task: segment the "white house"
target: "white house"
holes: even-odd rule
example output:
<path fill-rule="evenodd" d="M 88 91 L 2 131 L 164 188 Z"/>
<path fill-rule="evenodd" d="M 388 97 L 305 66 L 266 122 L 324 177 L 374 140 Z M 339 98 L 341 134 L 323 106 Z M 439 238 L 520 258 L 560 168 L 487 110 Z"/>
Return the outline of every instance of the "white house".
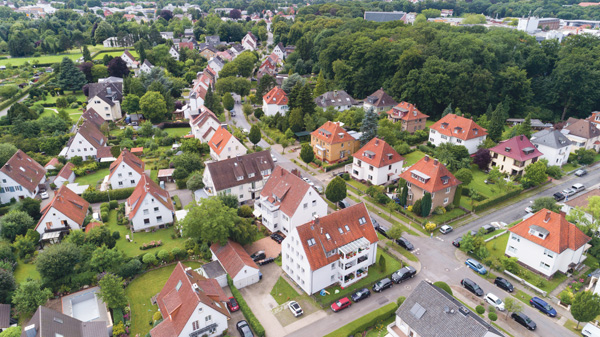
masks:
<path fill-rule="evenodd" d="M 39 185 L 45 183 L 46 179 L 45 177 L 46 171 L 41 165 L 19 149 L 0 169 L 0 203 L 5 204 L 9 203 L 13 197 L 16 201 L 26 198 L 33 198 L 39 193 Z"/>
<path fill-rule="evenodd" d="M 114 158 L 110 151 L 111 147 L 107 146 L 107 140 L 100 130 L 91 122 L 85 121 L 79 128 L 76 134 L 69 141 L 61 153 L 66 159 L 70 159 L 76 156 L 80 156 L 84 161 L 90 158 L 95 159 L 107 159 Z"/>
<path fill-rule="evenodd" d="M 163 321 L 154 327 L 149 334 L 154 337 L 221 336 L 228 328 L 228 321 L 231 317 L 226 307 L 227 296 L 216 280 L 207 278 L 179 262 L 178 263 L 156 299 Z"/>
<path fill-rule="evenodd" d="M 563 214 L 556 213 L 543 209 L 509 229 L 510 235 L 505 253 L 508 257 L 517 257 L 520 264 L 549 278 L 557 271 L 564 273 L 578 265 L 585 260 L 584 251 L 586 244 L 591 240 L 575 225 L 568 222 Z"/>
<path fill-rule="evenodd" d="M 127 64 L 128 68 L 137 69 L 139 66 L 139 61 L 136 61 L 134 56 L 127 50 L 126 49 L 122 55 L 121 54 L 121 59 Z"/>
<path fill-rule="evenodd" d="M 279 112 L 281 116 L 285 116 L 289 108 L 288 105 L 288 98 L 284 90 L 278 87 L 273 87 L 267 94 L 263 96 L 263 110 L 266 116 L 274 116 Z"/>
<path fill-rule="evenodd" d="M 178 50 L 173 46 L 171 46 L 170 50 L 169 48 L 169 53 L 171 56 L 177 60 L 179 60 L 180 55 Z"/>
<path fill-rule="evenodd" d="M 260 279 L 260 272 L 258 267 L 249 255 L 239 243 L 228 240 L 228 243 L 224 246 L 222 246 L 218 243 L 213 243 L 210 248 L 212 253 L 212 261 L 218 260 L 223 268 L 231 278 L 236 288 L 240 289 L 258 282 Z"/>
<path fill-rule="evenodd" d="M 56 192 L 53 199 L 41 211 L 42 216 L 39 221 L 35 229 L 41 236 L 41 240 L 47 240 L 49 236 L 53 235 L 49 233 L 66 233 L 70 230 L 81 230 L 89 208 L 89 203 L 69 189 L 64 185 Z"/>
<path fill-rule="evenodd" d="M 387 111 L 391 109 L 398 104 L 394 99 L 383 90 L 383 87 L 378 90 L 370 95 L 366 97 L 363 103 L 363 109 L 366 111 L 373 109 L 373 112 L 379 114 Z"/>
<path fill-rule="evenodd" d="M 246 154 L 247 150 L 246 147 L 229 132 L 226 127 L 221 126 L 217 129 L 212 137 L 209 142 L 210 152 L 211 158 L 216 161 L 232 158 Z"/>
<path fill-rule="evenodd" d="M 133 36 L 129 35 L 122 38 L 115 37 L 111 37 L 104 40 L 103 42 L 103 46 L 107 48 L 114 47 L 121 47 L 119 48 L 127 47 L 131 47 L 133 44 Z"/>
<path fill-rule="evenodd" d="M 358 180 L 365 180 L 374 185 L 381 185 L 398 180 L 399 176 L 402 172 L 404 158 L 397 153 L 388 143 L 378 138 L 374 138 L 359 150 L 353 154 L 353 161 L 352 165 L 348 165 L 347 171 L 351 172 L 352 177 Z"/>
<path fill-rule="evenodd" d="M 443 117 L 430 127 L 429 141 L 436 146 L 438 146 L 443 143 L 450 143 L 456 145 L 462 145 L 466 147 L 470 154 L 477 152 L 479 146 L 485 141 L 487 134 L 487 130 L 482 128 L 471 119 L 465 118 L 452 113 Z"/>
<path fill-rule="evenodd" d="M 148 74 L 154 66 L 146 59 L 142 64 L 140 68 L 140 72 Z"/>
<path fill-rule="evenodd" d="M 87 110 L 92 109 L 98 113 L 105 121 L 115 121 L 122 118 L 122 113 L 120 104 L 122 100 L 123 96 L 122 90 L 123 84 L 116 82 L 106 82 L 102 83 L 93 83 L 87 85 L 88 93 L 88 99 Z"/>
<path fill-rule="evenodd" d="M 212 138 L 215 133 L 221 126 L 220 122 L 214 113 L 204 106 L 203 105 L 198 108 L 199 113 L 194 119 L 190 121 L 190 125 L 192 133 L 196 139 L 199 139 L 203 143 L 208 143 Z"/>
<path fill-rule="evenodd" d="M 550 166 L 561 166 L 567 163 L 572 143 L 566 136 L 559 131 L 552 128 L 537 132 L 533 134 L 530 140 L 542 154 L 541 159 L 547 159 Z"/>
<path fill-rule="evenodd" d="M 143 173 L 138 183 L 131 196 L 127 199 L 125 207 L 125 212 L 132 224 L 134 231 L 148 230 L 154 228 L 164 228 L 169 224 L 173 222 L 173 216 L 174 208 L 168 192 L 162 189 L 152 180 Z"/>
<path fill-rule="evenodd" d="M 378 237 L 375 231 L 369 214 L 363 202 L 314 220 L 294 228 L 281 244 L 282 252 L 282 269 L 297 285 L 310 295 L 334 284 L 338 284 L 342 287 L 346 287 L 366 277 L 370 266 L 376 263 Z"/>
<path fill-rule="evenodd" d="M 571 152 L 575 152 L 578 148 L 592 149 L 595 151 L 600 151 L 600 130 L 595 123 L 585 119 L 568 118 L 567 124 L 561 131 L 572 143 Z"/>
<path fill-rule="evenodd" d="M 274 169 L 274 164 L 269 151 L 265 151 L 257 152 L 219 161 L 205 163 L 206 165 L 203 176 L 204 190 L 208 196 L 216 196 L 222 194 L 228 194 L 237 196 L 240 203 L 257 199 L 264 185 Z"/>
<path fill-rule="evenodd" d="M 135 155 L 126 149 L 124 149 L 116 160 L 110 165 L 108 179 L 113 190 L 114 189 L 136 187 L 144 172 L 145 163 Z"/>
<path fill-rule="evenodd" d="M 73 171 L 74 167 L 75 167 L 73 163 L 69 162 L 67 162 L 60 171 L 56 177 L 53 182 L 57 188 L 59 188 L 65 183 L 70 184 L 68 183 L 73 183 L 76 177 L 75 178 L 75 174 Z"/>
<path fill-rule="evenodd" d="M 283 60 L 286 55 L 285 50 L 285 48 L 281 42 L 279 42 L 273 50 L 273 54 L 274 52 L 278 57 L 281 60 Z"/>
<path fill-rule="evenodd" d="M 217 72 L 215 73 L 219 73 L 222 69 L 225 64 L 225 61 L 219 56 L 217 56 L 208 61 L 208 66 L 211 68 Z"/>
<path fill-rule="evenodd" d="M 247 50 L 253 51 L 257 49 L 258 45 L 258 39 L 250 32 L 248 32 L 244 37 L 242 40 L 242 46 Z"/>
<path fill-rule="evenodd" d="M 262 216 L 262 224 L 272 232 L 281 231 L 287 235 L 297 226 L 307 223 L 316 217 L 322 217 L 327 215 L 327 204 L 321 197 L 316 190 L 305 181 L 301 179 L 300 174 L 297 170 L 288 171 L 280 166 L 277 166 L 267 181 L 260 194 L 260 201 L 254 204 L 255 212 L 257 216 Z"/>

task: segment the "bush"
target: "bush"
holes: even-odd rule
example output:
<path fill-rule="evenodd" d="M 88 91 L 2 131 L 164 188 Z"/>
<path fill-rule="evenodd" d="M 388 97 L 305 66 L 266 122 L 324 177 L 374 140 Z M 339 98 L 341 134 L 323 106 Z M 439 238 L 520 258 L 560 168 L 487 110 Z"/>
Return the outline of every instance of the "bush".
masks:
<path fill-rule="evenodd" d="M 114 309 L 113 310 L 113 322 L 115 325 L 124 322 L 124 319 L 122 310 L 118 308 Z"/>
<path fill-rule="evenodd" d="M 115 240 L 119 240 L 120 238 L 120 232 L 116 231 L 115 230 L 112 234 L 112 236 Z"/>
<path fill-rule="evenodd" d="M 488 312 L 491 313 L 496 313 L 496 308 L 493 306 L 489 305 L 488 308 Z"/>
<path fill-rule="evenodd" d="M 402 296 L 401 296 L 397 299 L 397 303 L 398 307 L 401 306 L 406 299 L 406 297 Z"/>
<path fill-rule="evenodd" d="M 175 247 L 171 252 L 175 259 L 180 260 L 182 260 L 186 258 L 187 256 L 187 252 L 184 250 L 178 247 Z"/>
<path fill-rule="evenodd" d="M 109 213 L 107 212 L 102 211 L 101 214 L 101 218 L 103 222 L 107 222 L 109 219 Z"/>
<path fill-rule="evenodd" d="M 242 217 L 247 218 L 253 217 L 253 212 L 251 207 L 247 205 L 244 205 L 238 208 L 238 216 Z"/>
<path fill-rule="evenodd" d="M 152 265 L 156 265 L 157 264 L 157 260 L 155 254 L 153 253 L 148 253 L 143 256 L 143 262 L 146 264 Z"/>
<path fill-rule="evenodd" d="M 228 274 L 227 277 L 228 284 L 233 295 L 235 299 L 236 299 L 241 310 L 248 323 L 256 335 L 256 336 L 261 337 L 265 337 L 265 330 L 264 328 L 255 316 L 245 301 L 238 289 L 234 285 L 232 280 Z"/>
<path fill-rule="evenodd" d="M 571 305 L 573 301 L 574 297 L 573 293 L 570 290 L 566 289 L 560 293 L 559 298 L 560 298 L 560 302 L 565 305 Z"/>
<path fill-rule="evenodd" d="M 488 314 L 488 318 L 492 321 L 496 321 L 498 318 L 497 314 L 495 312 L 491 312 Z"/>
<path fill-rule="evenodd" d="M 106 191 L 102 191 L 90 190 L 85 191 L 82 196 L 83 199 L 90 203 L 107 202 L 110 200 L 121 200 L 129 198 L 133 192 L 135 188 L 131 187 L 132 188 L 126 188 Z M 110 198 L 108 197 L 110 193 Z"/>
<path fill-rule="evenodd" d="M 474 205 L 473 210 L 474 212 L 478 212 L 486 209 L 489 207 L 496 205 L 501 202 L 520 194 L 522 191 L 522 187 L 519 186 L 518 188 L 514 190 L 503 195 L 501 195 L 496 198 L 487 199 L 484 201 L 478 204 Z"/>
<path fill-rule="evenodd" d="M 485 308 L 483 306 L 479 305 L 475 307 L 475 309 L 478 314 L 481 315 L 485 312 Z"/>
<path fill-rule="evenodd" d="M 433 283 L 433 285 L 447 292 L 448 294 L 453 295 L 452 291 L 448 284 L 444 282 L 440 281 Z"/>
<path fill-rule="evenodd" d="M 79 107 L 78 103 L 76 102 L 72 103 L 68 106 L 72 109 L 75 109 Z"/>
<path fill-rule="evenodd" d="M 163 262 L 170 262 L 172 259 L 172 257 L 168 251 L 163 249 L 164 250 L 160 250 L 157 254 L 158 259 L 162 261 Z"/>
<path fill-rule="evenodd" d="M 112 209 L 117 209 L 119 205 L 117 200 L 111 200 L 109 203 L 109 208 Z"/>

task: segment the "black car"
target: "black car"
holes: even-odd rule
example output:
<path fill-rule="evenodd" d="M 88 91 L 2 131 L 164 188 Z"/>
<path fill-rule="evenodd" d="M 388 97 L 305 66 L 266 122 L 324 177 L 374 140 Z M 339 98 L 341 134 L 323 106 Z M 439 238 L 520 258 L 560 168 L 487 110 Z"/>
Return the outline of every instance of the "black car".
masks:
<path fill-rule="evenodd" d="M 460 247 L 460 242 L 462 241 L 462 237 L 459 237 L 454 240 L 453 239 L 452 245 L 458 248 Z"/>
<path fill-rule="evenodd" d="M 382 235 L 387 238 L 389 238 L 389 237 L 385 229 L 386 228 L 380 227 L 382 226 L 378 226 L 374 228 Z"/>
<path fill-rule="evenodd" d="M 499 288 L 504 289 L 504 290 L 509 292 L 513 292 L 514 288 L 512 284 L 507 280 L 501 277 L 497 277 L 494 282 L 494 284 L 498 286 Z"/>
<path fill-rule="evenodd" d="M 477 296 L 483 296 L 483 290 L 473 281 L 467 278 L 466 278 L 462 280 L 461 281 L 461 285 L 468 290 Z"/>
<path fill-rule="evenodd" d="M 344 200 L 342 200 L 338 202 L 338 205 L 340 209 L 342 209 L 350 207 L 350 204 L 346 201 Z"/>
<path fill-rule="evenodd" d="M 379 224 L 375 218 L 371 218 L 372 223 L 374 227 L 375 228 L 379 227 Z"/>
<path fill-rule="evenodd" d="M 406 239 L 402 237 L 399 238 L 395 240 L 395 242 L 402 247 L 409 251 L 413 250 L 414 248 L 414 246 Z"/>
<path fill-rule="evenodd" d="M 250 256 L 254 262 L 256 262 L 262 260 L 266 258 L 265 252 L 263 251 L 258 251 L 256 252 Z"/>
<path fill-rule="evenodd" d="M 411 266 L 407 266 L 393 273 L 391 277 L 392 281 L 397 284 L 402 282 L 415 276 L 416 274 L 416 269 Z"/>
<path fill-rule="evenodd" d="M 559 192 L 555 193 L 554 192 L 553 196 L 556 201 L 560 201 L 564 199 L 565 199 L 565 195 L 563 193 Z"/>
<path fill-rule="evenodd" d="M 364 299 L 369 297 L 371 293 L 370 292 L 367 288 L 363 288 L 352 294 L 351 297 L 354 302 L 358 302 Z"/>
<path fill-rule="evenodd" d="M 236 323 L 236 327 L 238 331 L 242 337 L 254 337 L 254 336 L 251 330 L 247 321 L 243 320 Z"/>
<path fill-rule="evenodd" d="M 283 242 L 284 236 L 279 232 L 275 232 L 277 233 L 274 233 L 270 236 L 271 238 L 272 239 L 278 243 L 281 244 L 282 240 Z"/>
<path fill-rule="evenodd" d="M 516 313 L 512 313 L 511 318 L 528 329 L 529 330 L 535 330 L 536 328 L 536 323 L 533 321 L 526 315 L 520 312 L 514 312 Z"/>
<path fill-rule="evenodd" d="M 388 278 L 385 278 L 375 283 L 372 289 L 376 292 L 380 292 L 393 286 L 393 282 Z"/>

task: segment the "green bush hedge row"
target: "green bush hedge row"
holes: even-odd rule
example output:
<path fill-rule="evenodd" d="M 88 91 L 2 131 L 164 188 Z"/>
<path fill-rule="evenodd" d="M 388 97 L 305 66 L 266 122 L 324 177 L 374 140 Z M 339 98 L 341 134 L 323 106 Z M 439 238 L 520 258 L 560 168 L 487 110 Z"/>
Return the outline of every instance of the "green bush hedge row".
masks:
<path fill-rule="evenodd" d="M 325 172 L 329 172 L 330 171 L 346 165 L 352 163 L 352 159 L 349 160 L 330 165 L 325 165 L 324 163 L 323 167 L 325 170 Z"/>
<path fill-rule="evenodd" d="M 49 81 L 55 75 L 52 75 L 48 76 L 44 79 L 38 82 L 22 91 L 18 94 L 13 97 L 12 98 L 5 101 L 0 104 L 0 110 L 2 110 L 10 106 L 26 95 L 32 88 L 36 88 Z"/>
<path fill-rule="evenodd" d="M 120 200 L 128 198 L 133 192 L 135 188 L 131 187 L 132 188 L 126 188 L 106 191 L 102 191 L 90 190 L 84 192 L 82 196 L 84 200 L 88 201 L 90 203 L 107 202 L 110 200 Z M 110 192 L 110 198 L 108 197 Z"/>
<path fill-rule="evenodd" d="M 481 211 L 487 208 L 520 194 L 523 190 L 521 186 L 520 186 L 515 190 L 502 195 L 495 198 L 487 199 L 484 201 L 480 203 L 473 206 L 473 211 L 476 212 Z"/>
<path fill-rule="evenodd" d="M 122 322 L 123 323 L 124 323 L 124 319 L 122 310 L 120 309 L 112 309 L 113 311 L 113 325 L 116 325 Z"/>
<path fill-rule="evenodd" d="M 383 321 L 394 315 L 398 307 L 396 303 L 390 303 L 344 326 L 325 336 L 326 337 L 347 336 L 351 336 L 356 335 L 362 332 L 375 325 L 379 322 Z"/>
<path fill-rule="evenodd" d="M 234 297 L 237 301 L 243 314 L 256 336 L 261 337 L 265 337 L 265 330 L 264 328 L 255 316 L 243 298 L 241 294 L 238 289 L 234 286 L 233 282 L 229 275 L 227 275 L 228 284 L 231 290 Z"/>

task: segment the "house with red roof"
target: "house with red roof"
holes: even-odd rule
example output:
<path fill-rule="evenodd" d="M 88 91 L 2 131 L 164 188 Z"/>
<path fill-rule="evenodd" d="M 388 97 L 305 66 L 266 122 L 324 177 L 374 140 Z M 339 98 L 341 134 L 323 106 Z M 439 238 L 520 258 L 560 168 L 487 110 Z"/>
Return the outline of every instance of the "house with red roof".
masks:
<path fill-rule="evenodd" d="M 212 138 L 217 129 L 221 128 L 221 123 L 218 119 L 216 115 L 210 110 L 203 105 L 201 105 L 198 110 L 199 114 L 189 122 L 193 136 L 201 141 L 201 143 L 208 143 Z"/>
<path fill-rule="evenodd" d="M 318 217 L 302 225 L 295 227 L 282 243 L 282 269 L 289 277 L 309 295 L 313 294 L 336 283 L 341 287 L 346 287 L 368 276 L 369 268 L 376 263 L 378 237 L 375 231 L 368 211 L 364 203 L 360 203 L 322 217 Z"/>
<path fill-rule="evenodd" d="M 373 111 L 379 115 L 382 112 L 387 111 L 392 108 L 398 104 L 394 99 L 383 90 L 383 88 L 380 89 L 365 98 L 363 105 L 364 110 L 367 111 L 373 108 Z"/>
<path fill-rule="evenodd" d="M 351 173 L 352 178 L 363 181 L 367 181 L 374 185 L 383 185 L 398 180 L 402 170 L 404 158 L 400 155 L 386 142 L 382 139 L 374 138 L 359 150 L 353 154 L 353 161 L 352 165 L 347 165 L 346 171 Z"/>
<path fill-rule="evenodd" d="M 54 242 L 62 235 L 66 234 L 71 230 L 81 230 L 86 216 L 89 210 L 89 203 L 70 189 L 63 185 L 55 194 L 51 202 L 41 209 L 42 216 L 34 230 L 41 234 L 40 241 L 50 241 Z"/>
<path fill-rule="evenodd" d="M 484 142 L 487 136 L 487 130 L 481 127 L 471 119 L 451 113 L 443 117 L 430 127 L 429 138 L 430 142 L 436 146 L 438 146 L 443 143 L 450 143 L 456 145 L 461 145 L 466 147 L 470 154 L 475 153 L 480 145 Z"/>
<path fill-rule="evenodd" d="M 130 68 L 137 69 L 139 66 L 139 61 L 136 61 L 135 57 L 127 50 L 126 49 L 122 55 L 121 54 L 121 59 L 127 64 L 128 68 Z"/>
<path fill-rule="evenodd" d="M 587 243 L 592 239 L 586 235 L 575 225 L 566 220 L 564 213 L 557 213 L 543 209 L 509 229 L 510 235 L 505 252 L 508 257 L 516 257 L 520 264 L 532 270 L 549 278 L 553 276 L 557 271 L 566 274 L 568 270 L 573 269 L 585 260 L 584 253 Z"/>
<path fill-rule="evenodd" d="M 60 166 L 60 164 L 59 160 L 55 157 L 53 157 L 44 167 L 47 171 L 52 170 L 58 169 L 56 168 Z"/>
<path fill-rule="evenodd" d="M 273 116 L 279 113 L 284 117 L 289 108 L 288 105 L 288 98 L 284 90 L 278 87 L 273 87 L 267 94 L 263 96 L 263 110 L 266 116 Z"/>
<path fill-rule="evenodd" d="M 408 195 L 407 201 L 408 205 L 412 205 L 423 197 L 426 191 L 431 194 L 432 200 L 431 212 L 438 206 L 445 207 L 453 202 L 457 186 L 461 183 L 445 166 L 436 159 L 433 159 L 426 155 L 426 156 L 403 172 L 400 177 L 407 181 Z"/>
<path fill-rule="evenodd" d="M 326 123 L 311 133 L 311 144 L 316 158 L 327 163 L 333 163 L 342 162 L 348 160 L 352 154 L 356 152 L 360 147 L 360 141 L 348 132 L 342 127 L 343 123 L 327 121 Z"/>
<path fill-rule="evenodd" d="M 274 77 L 277 75 L 278 71 L 278 64 L 282 63 L 281 62 L 281 59 L 274 53 L 273 53 L 267 57 L 263 62 L 259 68 L 256 77 L 260 80 L 265 74 L 269 74 L 269 75 Z"/>
<path fill-rule="evenodd" d="M 402 131 L 407 131 L 411 133 L 411 134 L 418 130 L 422 130 L 425 129 L 428 116 L 419 111 L 414 104 L 403 101 L 388 111 L 388 119 L 394 123 L 400 122 L 402 126 Z"/>
<path fill-rule="evenodd" d="M 108 179 L 113 190 L 114 189 L 136 187 L 144 172 L 145 164 L 140 158 L 126 149 L 124 149 L 116 160 L 110 165 Z"/>
<path fill-rule="evenodd" d="M 260 272 L 258 267 L 250 256 L 239 243 L 229 240 L 224 246 L 223 246 L 218 243 L 213 243 L 210 248 L 212 253 L 212 260 L 220 263 L 223 268 L 231 278 L 236 288 L 240 289 L 258 282 L 260 279 Z"/>
<path fill-rule="evenodd" d="M 258 48 L 258 40 L 256 36 L 255 36 L 249 31 L 244 37 L 242 40 L 242 45 L 246 51 L 247 50 L 253 51 Z"/>
<path fill-rule="evenodd" d="M 200 336 L 221 336 L 228 327 L 228 321 L 231 316 L 226 306 L 227 296 L 215 279 L 207 278 L 179 262 L 178 263 L 156 299 L 163 320 L 150 331 L 151 337 L 177 337 Z"/>
<path fill-rule="evenodd" d="M 209 142 L 210 152 L 211 158 L 216 161 L 232 158 L 246 154 L 247 150 L 245 146 L 226 129 L 228 128 L 221 126 L 217 128 L 214 134 L 211 138 Z"/>
<path fill-rule="evenodd" d="M 260 194 L 259 201 L 254 203 L 254 207 L 256 215 L 261 217 L 263 225 L 268 228 L 271 232 L 282 231 L 285 235 L 289 235 L 293 228 L 308 222 L 317 217 L 322 217 L 327 215 L 327 204 L 321 197 L 315 189 L 302 179 L 299 171 L 295 170 L 289 171 L 278 165 L 269 177 Z"/>
<path fill-rule="evenodd" d="M 523 135 L 519 135 L 505 141 L 502 141 L 497 145 L 489 149 L 492 160 L 490 164 L 491 168 L 496 167 L 502 172 L 512 175 L 523 175 L 526 166 L 535 162 L 543 155 L 529 139 Z"/>
<path fill-rule="evenodd" d="M 70 184 L 68 183 L 73 183 L 76 177 L 74 172 L 72 171 L 75 167 L 74 163 L 68 162 L 67 162 L 60 171 L 56 177 L 53 182 L 55 184 L 56 188 L 60 188 L 64 183 Z"/>
<path fill-rule="evenodd" d="M 39 185 L 46 182 L 45 173 L 46 175 L 46 169 L 19 149 L 0 169 L 0 203 L 4 204 L 8 204 L 12 199 L 19 200 L 27 198 L 33 198 L 39 193 Z"/>
<path fill-rule="evenodd" d="M 72 137 L 71 137 L 66 146 L 60 153 L 68 160 L 76 156 L 80 156 L 84 161 L 90 159 L 96 159 L 102 161 L 110 161 L 115 160 L 110 151 L 111 147 L 107 145 L 107 139 L 96 125 L 89 121 L 85 121 L 78 129 L 76 134 Z"/>
<path fill-rule="evenodd" d="M 125 213 L 131 222 L 134 231 L 148 230 L 154 228 L 164 228 L 169 224 L 173 222 L 173 216 L 174 208 L 169 193 L 161 188 L 152 180 L 143 173 L 132 194 L 127 200 L 125 206 Z"/>

